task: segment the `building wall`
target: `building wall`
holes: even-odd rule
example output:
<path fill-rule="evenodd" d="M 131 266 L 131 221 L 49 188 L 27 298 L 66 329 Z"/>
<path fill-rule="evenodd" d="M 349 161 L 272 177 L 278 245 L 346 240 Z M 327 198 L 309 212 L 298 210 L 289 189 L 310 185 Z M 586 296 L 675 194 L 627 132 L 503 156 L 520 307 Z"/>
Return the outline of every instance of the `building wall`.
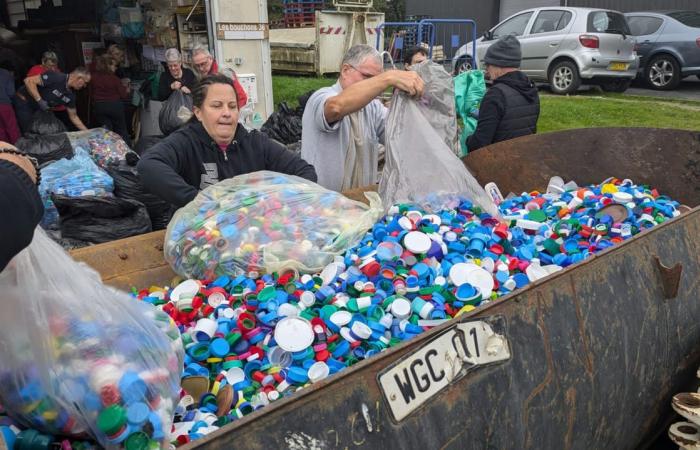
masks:
<path fill-rule="evenodd" d="M 446 19 L 471 19 L 476 21 L 478 34 L 481 34 L 498 22 L 499 8 L 499 1 L 467 0 L 453 1 L 455 0 L 406 0 L 406 16 L 423 15 L 429 15 L 433 18 Z"/>
<path fill-rule="evenodd" d="M 562 0 L 562 4 L 568 4 L 568 6 L 604 8 L 626 12 L 650 10 L 657 10 L 680 9 L 700 11 L 700 0 Z"/>

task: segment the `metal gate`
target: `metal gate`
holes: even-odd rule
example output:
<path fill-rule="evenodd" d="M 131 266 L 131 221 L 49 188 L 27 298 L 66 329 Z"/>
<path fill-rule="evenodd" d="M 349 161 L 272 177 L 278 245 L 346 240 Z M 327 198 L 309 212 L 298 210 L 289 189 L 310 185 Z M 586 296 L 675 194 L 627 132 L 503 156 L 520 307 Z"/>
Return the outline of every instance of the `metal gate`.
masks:
<path fill-rule="evenodd" d="M 424 32 L 428 31 L 428 38 L 429 56 L 434 62 L 445 65 L 448 72 L 452 72 L 454 59 L 456 54 L 460 48 L 469 43 L 472 47 L 473 54 L 476 54 L 477 27 L 476 22 L 470 19 L 424 19 L 419 22 L 418 31 L 418 35 L 423 35 Z M 473 68 L 476 68 L 477 63 L 475 60 Z"/>
<path fill-rule="evenodd" d="M 376 42 L 375 46 L 377 50 L 386 52 L 390 55 L 393 62 L 401 67 L 405 52 L 418 45 L 424 44 L 428 46 L 429 37 L 432 27 L 425 28 L 423 33 L 418 31 L 420 23 L 408 21 L 406 22 L 386 22 L 377 27 L 376 32 Z M 384 45 L 382 48 L 380 39 L 384 35 Z"/>

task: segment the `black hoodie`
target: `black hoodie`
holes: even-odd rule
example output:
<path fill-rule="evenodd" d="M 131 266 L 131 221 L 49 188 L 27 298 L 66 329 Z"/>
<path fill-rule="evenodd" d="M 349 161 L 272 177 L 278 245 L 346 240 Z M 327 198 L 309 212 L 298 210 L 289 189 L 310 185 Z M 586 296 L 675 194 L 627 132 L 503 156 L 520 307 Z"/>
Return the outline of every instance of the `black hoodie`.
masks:
<path fill-rule="evenodd" d="M 267 170 L 301 177 L 315 182 L 317 177 L 314 167 L 281 145 L 271 140 L 258 131 L 249 132 L 239 123 L 232 143 L 223 151 L 209 135 L 200 122 L 189 124 L 173 133 L 152 148 L 143 156 L 138 165 L 138 170 L 143 184 L 147 190 L 178 207 L 182 207 L 195 198 L 198 191 L 218 182 L 235 176 L 262 170 Z"/>
<path fill-rule="evenodd" d="M 5 160 L 0 160 L 0 210 L 11 215 L 11 219 L 0 221 L 0 271 L 2 271 L 13 257 L 31 243 L 36 227 L 43 216 L 44 208 L 36 186 L 24 170 L 15 164 Z"/>
<path fill-rule="evenodd" d="M 497 78 L 482 100 L 479 112 L 479 117 L 476 130 L 467 140 L 467 147 L 469 152 L 494 143 L 521 136 L 535 133 L 540 110 L 539 98 L 537 88 L 522 71 L 514 71 Z"/>

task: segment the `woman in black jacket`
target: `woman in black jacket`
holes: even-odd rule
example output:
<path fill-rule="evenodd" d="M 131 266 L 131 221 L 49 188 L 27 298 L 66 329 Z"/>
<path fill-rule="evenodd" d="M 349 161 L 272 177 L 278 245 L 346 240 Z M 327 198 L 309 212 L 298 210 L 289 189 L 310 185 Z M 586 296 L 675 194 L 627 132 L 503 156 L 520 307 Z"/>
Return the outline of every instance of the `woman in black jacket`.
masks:
<path fill-rule="evenodd" d="M 31 242 L 35 229 L 43 215 L 43 205 L 37 189 L 37 169 L 35 163 L 21 153 L 13 146 L 5 142 L 0 141 L 0 211 L 11 213 L 12 217 L 8 220 L 0 220 L 0 272 L 4 269 L 11 259 Z"/>
<path fill-rule="evenodd" d="M 162 74 L 159 81 L 158 100 L 163 101 L 167 100 L 170 95 L 176 90 L 180 90 L 184 93 L 189 94 L 195 85 L 197 80 L 195 74 L 189 69 L 183 67 L 182 64 L 181 56 L 178 50 L 174 48 L 170 48 L 165 53 L 165 57 L 168 70 Z"/>
<path fill-rule="evenodd" d="M 230 78 L 219 74 L 204 77 L 193 91 L 194 117 L 190 123 L 168 136 L 143 156 L 138 165 L 138 169 L 143 185 L 154 194 L 180 208 L 195 198 L 198 191 L 225 179 L 256 171 L 267 170 L 301 177 L 315 182 L 317 177 L 314 167 L 284 147 L 257 131 L 250 132 L 238 124 L 238 114 L 237 97 Z"/>

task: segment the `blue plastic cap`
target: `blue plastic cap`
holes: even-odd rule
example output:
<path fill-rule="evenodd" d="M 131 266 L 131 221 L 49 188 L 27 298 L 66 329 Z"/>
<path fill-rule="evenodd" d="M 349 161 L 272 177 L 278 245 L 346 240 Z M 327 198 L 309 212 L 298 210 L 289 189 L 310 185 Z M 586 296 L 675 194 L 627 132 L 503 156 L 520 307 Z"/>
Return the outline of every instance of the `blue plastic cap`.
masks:
<path fill-rule="evenodd" d="M 0 435 L 4 441 L 5 447 L 9 449 L 13 449 L 15 444 L 16 436 L 12 430 L 7 426 L 0 426 Z"/>
<path fill-rule="evenodd" d="M 217 357 L 222 358 L 228 354 L 230 350 L 230 346 L 228 342 L 224 339 L 220 338 L 216 338 L 211 342 L 210 347 L 210 352 L 213 356 Z"/>
<path fill-rule="evenodd" d="M 122 377 L 119 382 L 118 385 L 122 399 L 128 404 L 144 399 L 147 391 L 147 383 L 136 373 L 128 370 Z"/>
<path fill-rule="evenodd" d="M 137 427 L 139 427 L 145 423 L 148 419 L 151 411 L 147 404 L 142 402 L 135 402 L 128 407 L 127 412 L 127 420 L 130 425 Z"/>

